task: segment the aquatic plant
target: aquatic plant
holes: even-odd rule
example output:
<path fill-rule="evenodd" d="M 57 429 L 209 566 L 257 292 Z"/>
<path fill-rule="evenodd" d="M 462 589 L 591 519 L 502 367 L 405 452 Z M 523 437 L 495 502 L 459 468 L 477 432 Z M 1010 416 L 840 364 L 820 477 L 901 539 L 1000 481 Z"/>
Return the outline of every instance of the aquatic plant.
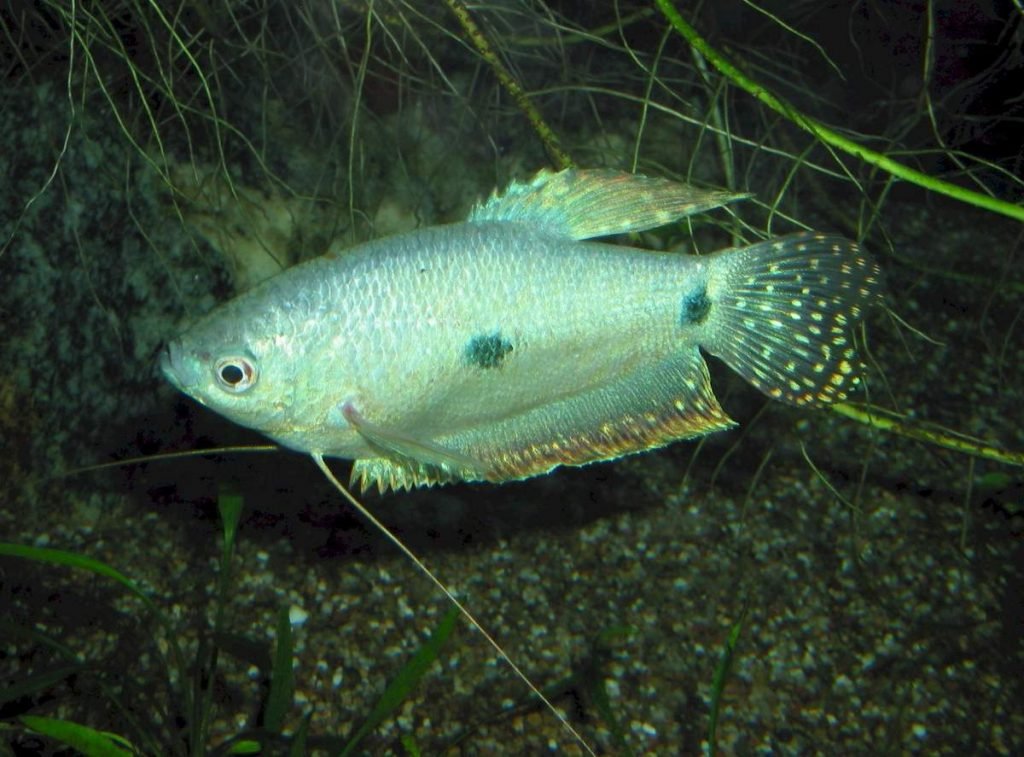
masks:
<path fill-rule="evenodd" d="M 45 620 L 26 613 L 15 598 L 9 602 L 10 617 L 0 622 L 5 637 L 28 639 L 51 653 L 34 664 L 37 669 L 0 687 L 0 710 L 15 749 L 28 748 L 33 732 L 92 757 L 115 757 L 132 754 L 168 755 L 243 754 L 261 753 L 303 755 L 314 745 L 340 755 L 352 754 L 382 722 L 393 715 L 441 654 L 442 647 L 455 628 L 458 612 L 450 609 L 415 653 L 407 659 L 361 722 L 354 716 L 346 734 L 309 734 L 309 711 L 295 713 L 292 626 L 289 607 L 278 608 L 270 650 L 264 642 L 234 632 L 228 613 L 230 596 L 235 592 L 234 548 L 243 501 L 235 494 L 222 494 L 217 505 L 222 519 L 222 543 L 211 607 L 188 608 L 194 616 L 211 615 L 212 624 L 200 627 L 194 639 L 182 632 L 183 620 L 170 612 L 166 602 L 108 563 L 68 551 L 0 542 L 0 557 L 84 571 L 117 584 L 139 600 L 133 611 L 140 625 L 153 623 L 160 629 L 150 634 L 147 647 L 131 653 L 114 640 L 114 649 L 100 655 L 79 640 L 64 640 L 54 633 L 61 628 L 73 639 L 77 617 L 59 613 Z M 233 654 L 253 660 L 266 686 L 254 681 L 250 698 L 263 689 L 258 708 L 238 702 L 232 711 L 214 700 L 220 657 Z M 135 668 L 136 659 L 163 658 L 166 649 L 167 701 L 152 695 L 139 701 L 130 693 L 149 690 L 155 671 Z M 61 708 L 105 723 L 101 728 L 49 713 Z M 226 736 L 224 723 L 246 709 L 259 715 L 246 717 L 242 726 Z M 74 695 L 75 688 L 96 689 L 96 703 L 91 706 Z M 6 587 L 9 595 L 37 590 L 42 586 Z M 121 732 L 110 732 L 111 723 L 120 723 Z M 214 720 L 222 722 L 215 737 Z M 46 630 L 35 627 L 45 622 Z"/>

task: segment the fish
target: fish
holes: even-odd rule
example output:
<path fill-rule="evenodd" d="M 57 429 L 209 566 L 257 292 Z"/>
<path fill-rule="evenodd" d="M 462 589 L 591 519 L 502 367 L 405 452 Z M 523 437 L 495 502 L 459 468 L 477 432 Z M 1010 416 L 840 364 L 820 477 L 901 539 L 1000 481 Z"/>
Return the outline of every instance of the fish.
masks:
<path fill-rule="evenodd" d="M 713 391 L 705 354 L 717 357 L 769 398 L 807 408 L 843 401 L 860 381 L 860 368 L 850 331 L 882 297 L 882 274 L 876 260 L 851 239 L 818 232 L 801 232 L 701 255 L 649 250 L 595 239 L 651 230 L 747 197 L 609 169 L 570 169 L 539 173 L 476 204 L 463 222 L 423 228 L 337 250 L 292 267 L 216 308 L 166 345 L 160 359 L 161 371 L 177 389 L 238 424 L 257 430 L 283 446 L 313 456 L 352 459 L 351 483 L 384 491 L 463 481 L 508 482 L 637 453 L 734 427 Z"/>
<path fill-rule="evenodd" d="M 382 491 L 463 481 L 505 482 L 544 474 L 561 465 L 583 465 L 637 453 L 735 426 L 713 393 L 705 353 L 716 356 L 770 398 L 809 408 L 843 401 L 861 381 L 851 330 L 882 297 L 881 271 L 874 259 L 851 239 L 815 232 L 799 233 L 701 255 L 656 251 L 592 240 L 654 229 L 747 197 L 608 169 L 541 171 L 475 205 L 464 222 L 429 227 L 340 249 L 288 269 L 210 311 L 166 346 L 159 359 L 163 374 L 180 391 L 222 415 L 311 457 L 333 486 L 440 590 L 589 755 L 596 751 L 443 581 L 336 478 L 324 457 L 352 459 L 351 483 Z"/>

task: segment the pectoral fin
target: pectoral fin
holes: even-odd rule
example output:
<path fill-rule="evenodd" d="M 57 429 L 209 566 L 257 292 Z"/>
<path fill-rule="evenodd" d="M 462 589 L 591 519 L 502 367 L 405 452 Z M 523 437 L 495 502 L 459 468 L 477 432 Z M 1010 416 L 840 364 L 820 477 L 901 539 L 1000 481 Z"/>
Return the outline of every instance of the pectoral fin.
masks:
<path fill-rule="evenodd" d="M 487 466 L 478 460 L 432 442 L 372 423 L 363 417 L 350 402 L 341 407 L 344 418 L 371 446 L 380 451 L 381 457 L 355 460 L 350 481 L 358 484 L 363 492 L 375 484 L 382 493 L 390 489 L 408 489 L 418 486 L 431 485 L 462 480 L 487 480 Z"/>

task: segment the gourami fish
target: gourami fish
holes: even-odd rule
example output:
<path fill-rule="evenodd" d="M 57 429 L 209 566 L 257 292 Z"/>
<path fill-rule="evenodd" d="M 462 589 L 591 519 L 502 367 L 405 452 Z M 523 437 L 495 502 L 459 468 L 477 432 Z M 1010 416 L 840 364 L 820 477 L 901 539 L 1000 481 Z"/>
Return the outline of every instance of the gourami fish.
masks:
<path fill-rule="evenodd" d="M 352 479 L 365 488 L 403 488 L 461 480 L 501 482 L 543 474 L 560 465 L 582 465 L 664 445 L 733 426 L 713 393 L 702 350 L 718 357 L 768 396 L 798 405 L 820 405 L 842 400 L 857 381 L 857 360 L 848 332 L 868 305 L 880 299 L 880 269 L 854 242 L 840 237 L 805 232 L 697 257 L 580 240 L 650 229 L 743 197 L 610 170 L 567 170 L 540 174 L 476 205 L 465 222 L 427 228 L 330 253 L 288 270 L 216 309 L 167 346 L 162 358 L 163 373 L 180 390 L 239 424 L 258 430 L 287 447 L 313 455 L 354 459 Z"/>
<path fill-rule="evenodd" d="M 163 372 L 178 389 L 229 418 L 310 456 L 342 494 L 439 588 L 590 755 L 596 752 L 441 580 L 334 477 L 323 457 L 353 458 L 352 478 L 363 487 L 402 488 L 461 480 L 503 482 L 649 449 L 734 425 L 714 396 L 702 350 L 715 354 L 770 397 L 805 406 L 840 401 L 857 382 L 856 358 L 847 332 L 868 305 L 881 298 L 878 266 L 850 240 L 819 234 L 798 234 L 699 257 L 581 241 L 652 228 L 743 197 L 615 171 L 570 169 L 556 173 L 542 172 L 475 207 L 466 221 L 381 239 L 297 265 L 212 311 L 166 348 L 161 360 Z"/>

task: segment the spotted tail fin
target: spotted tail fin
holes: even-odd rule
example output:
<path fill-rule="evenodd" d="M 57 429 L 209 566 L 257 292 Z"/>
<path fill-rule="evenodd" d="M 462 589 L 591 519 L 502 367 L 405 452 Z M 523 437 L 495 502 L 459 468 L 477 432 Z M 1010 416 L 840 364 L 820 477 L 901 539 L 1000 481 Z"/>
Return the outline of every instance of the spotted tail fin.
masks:
<path fill-rule="evenodd" d="M 859 381 L 859 365 L 849 333 L 867 307 L 882 300 L 880 267 L 856 243 L 845 238 L 814 233 L 802 233 L 717 253 L 708 279 L 707 294 L 710 305 L 702 347 L 720 358 L 766 395 L 798 405 L 823 404 L 842 401 Z"/>

